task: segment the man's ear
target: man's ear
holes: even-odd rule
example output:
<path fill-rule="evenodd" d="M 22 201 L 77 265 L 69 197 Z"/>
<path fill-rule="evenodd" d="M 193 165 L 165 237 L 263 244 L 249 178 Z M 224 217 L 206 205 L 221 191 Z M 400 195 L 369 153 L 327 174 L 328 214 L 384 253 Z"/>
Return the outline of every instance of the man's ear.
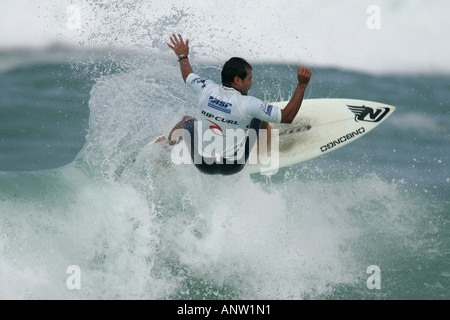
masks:
<path fill-rule="evenodd" d="M 237 87 L 241 88 L 241 84 L 242 80 L 239 76 L 235 76 L 234 80 L 233 81 L 234 86 L 239 86 Z"/>

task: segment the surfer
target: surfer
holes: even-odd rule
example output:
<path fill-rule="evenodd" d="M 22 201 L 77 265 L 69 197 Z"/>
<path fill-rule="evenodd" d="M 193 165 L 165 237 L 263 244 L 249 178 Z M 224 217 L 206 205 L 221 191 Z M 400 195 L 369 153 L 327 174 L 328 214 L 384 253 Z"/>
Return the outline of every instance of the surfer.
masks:
<path fill-rule="evenodd" d="M 267 133 L 267 148 L 270 144 L 271 130 L 269 123 L 292 123 L 300 108 L 304 97 L 305 91 L 311 77 L 311 71 L 304 67 L 300 66 L 297 73 L 298 84 L 290 101 L 284 109 L 266 103 L 254 97 L 247 96 L 252 84 L 252 66 L 242 58 L 234 57 L 228 60 L 224 65 L 221 73 L 222 79 L 222 85 L 217 84 L 194 73 L 189 61 L 189 39 L 183 40 L 182 36 L 173 34 L 170 38 L 171 43 L 166 43 L 177 55 L 183 79 L 198 96 L 200 113 L 198 118 L 186 115 L 174 126 L 168 137 L 169 144 L 174 145 L 183 137 L 190 152 L 191 158 L 198 169 L 203 173 L 228 175 L 237 173 L 243 169 L 257 138 L 261 138 L 261 132 Z M 216 141 L 212 145 L 211 140 Z"/>

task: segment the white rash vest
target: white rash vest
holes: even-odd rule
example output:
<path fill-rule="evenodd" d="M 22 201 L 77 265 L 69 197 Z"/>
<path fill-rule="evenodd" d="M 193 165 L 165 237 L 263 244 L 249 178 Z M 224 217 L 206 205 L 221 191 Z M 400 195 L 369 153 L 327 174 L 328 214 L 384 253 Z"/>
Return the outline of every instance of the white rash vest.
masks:
<path fill-rule="evenodd" d="M 198 144 L 198 152 L 205 157 L 211 157 L 236 158 L 238 154 L 242 154 L 251 121 L 255 118 L 266 122 L 277 123 L 281 123 L 281 109 L 275 106 L 266 103 L 254 97 L 243 95 L 235 89 L 214 83 L 213 81 L 202 78 L 194 73 L 192 73 L 187 77 L 186 82 L 198 96 L 200 113 L 197 131 L 197 139 L 201 139 L 201 143 Z"/>

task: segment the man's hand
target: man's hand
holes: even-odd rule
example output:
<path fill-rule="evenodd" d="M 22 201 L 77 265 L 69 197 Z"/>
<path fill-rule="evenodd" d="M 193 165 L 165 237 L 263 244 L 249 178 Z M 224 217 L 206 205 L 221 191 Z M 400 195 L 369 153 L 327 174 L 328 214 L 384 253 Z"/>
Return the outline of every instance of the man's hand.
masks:
<path fill-rule="evenodd" d="M 178 38 L 174 33 L 170 38 L 172 45 L 169 43 L 166 44 L 175 52 L 175 54 L 178 56 L 182 54 L 189 55 L 189 39 L 187 39 L 185 43 L 181 35 L 182 34 L 178 34 Z"/>
<path fill-rule="evenodd" d="M 167 44 L 175 53 L 179 58 L 181 73 L 184 81 L 186 82 L 187 77 L 193 72 L 191 65 L 190 65 L 188 57 L 189 53 L 189 40 L 188 38 L 185 42 L 180 34 L 179 33 L 177 37 L 174 33 L 170 38 L 172 44 L 168 43 Z M 186 57 L 179 57 L 182 53 L 186 55 Z"/>
<path fill-rule="evenodd" d="M 282 116 L 281 123 L 292 123 L 296 116 L 301 106 L 304 97 L 305 91 L 312 75 L 312 72 L 307 68 L 300 66 L 298 70 L 297 77 L 299 83 L 298 84 L 293 96 L 289 102 L 286 106 L 282 111 Z"/>
<path fill-rule="evenodd" d="M 312 72 L 307 68 L 300 66 L 298 70 L 297 78 L 299 83 L 299 85 L 303 85 L 306 87 L 308 84 L 312 75 Z"/>

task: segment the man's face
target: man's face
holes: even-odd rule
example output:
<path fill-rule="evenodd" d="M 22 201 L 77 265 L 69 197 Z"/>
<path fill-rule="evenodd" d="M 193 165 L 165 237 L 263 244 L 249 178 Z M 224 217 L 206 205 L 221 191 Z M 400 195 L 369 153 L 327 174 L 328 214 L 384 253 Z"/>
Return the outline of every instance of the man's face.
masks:
<path fill-rule="evenodd" d="M 241 81 L 241 90 L 240 90 L 242 95 L 247 95 L 252 85 L 252 69 L 248 68 L 246 68 L 247 72 L 247 76 L 244 80 L 240 79 Z"/>

